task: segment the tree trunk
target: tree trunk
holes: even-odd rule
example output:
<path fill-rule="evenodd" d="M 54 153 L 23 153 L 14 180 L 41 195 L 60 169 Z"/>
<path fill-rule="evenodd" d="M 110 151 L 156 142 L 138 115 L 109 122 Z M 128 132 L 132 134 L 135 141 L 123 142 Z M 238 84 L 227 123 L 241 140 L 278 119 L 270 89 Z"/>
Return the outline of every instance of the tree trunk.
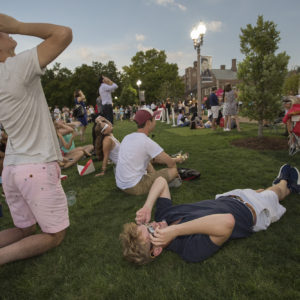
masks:
<path fill-rule="evenodd" d="M 263 120 L 259 120 L 258 123 L 258 137 L 263 137 Z"/>

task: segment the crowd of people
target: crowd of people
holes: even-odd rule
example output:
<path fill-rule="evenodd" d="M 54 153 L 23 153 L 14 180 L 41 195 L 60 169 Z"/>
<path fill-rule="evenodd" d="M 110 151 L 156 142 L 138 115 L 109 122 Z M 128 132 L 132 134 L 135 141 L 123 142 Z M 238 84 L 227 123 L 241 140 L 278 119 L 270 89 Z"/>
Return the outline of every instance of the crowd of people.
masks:
<path fill-rule="evenodd" d="M 115 164 L 115 182 L 120 191 L 132 195 L 147 195 L 144 206 L 136 212 L 135 223 L 125 224 L 121 237 L 124 257 L 134 263 L 143 264 L 151 261 L 166 249 L 178 253 L 184 260 L 195 262 L 201 261 L 216 253 L 225 242 L 231 239 L 247 237 L 253 232 L 267 229 L 270 224 L 280 219 L 286 210 L 279 202 L 291 193 L 300 193 L 300 175 L 298 169 L 287 164 L 282 166 L 271 187 L 264 190 L 238 189 L 216 196 L 215 200 L 200 201 L 193 204 L 172 205 L 169 187 L 180 187 L 181 181 L 177 167 L 177 163 L 183 163 L 187 156 L 170 157 L 164 149 L 149 137 L 156 125 L 156 116 L 161 112 L 155 103 L 127 111 L 119 107 L 120 121 L 126 115 L 136 123 L 138 130 L 125 136 L 121 142 L 116 139 L 113 134 L 114 113 L 111 93 L 117 89 L 118 85 L 102 74 L 99 80 L 99 96 L 96 103 L 97 110 L 87 110 L 85 94 L 79 89 L 74 92 L 74 109 L 71 117 L 71 111 L 65 107 L 61 112 L 56 106 L 51 117 L 40 81 L 42 70 L 58 56 L 72 42 L 72 29 L 63 26 L 47 24 L 24 23 L 0 13 L 0 121 L 6 133 L 1 132 L 0 158 L 4 157 L 2 176 L 2 183 L 7 203 L 15 227 L 0 231 L 0 265 L 41 254 L 59 245 L 63 240 L 70 223 L 69 218 L 67 200 L 60 181 L 61 169 L 73 165 L 84 156 L 88 157 L 95 153 L 97 159 L 102 160 L 102 171 L 95 176 L 104 176 L 109 161 Z M 188 109 L 181 101 L 173 109 L 184 118 L 182 123 L 189 122 L 192 129 L 204 128 L 202 116 L 198 116 L 196 103 L 192 103 Z M 18 34 L 38 37 L 44 40 L 36 47 L 16 55 L 15 50 L 17 44 L 8 34 Z M 224 102 L 225 129 L 229 129 L 231 116 L 236 116 L 237 112 L 233 106 L 236 97 L 230 86 L 225 87 Z M 88 111 L 94 116 L 93 137 L 93 144 L 79 147 L 75 147 L 74 140 L 78 134 L 84 141 L 86 128 L 88 124 Z M 210 100 L 212 115 L 211 127 L 215 130 L 219 111 L 213 90 Z M 167 116 L 171 115 L 172 104 L 169 99 L 161 105 Z M 152 210 L 156 204 L 155 222 L 150 222 Z M 155 168 L 155 164 L 162 164 L 166 168 L 159 169 Z M 41 233 L 36 233 L 36 224 L 41 228 Z M 187 114 L 192 114 L 189 121 Z"/>

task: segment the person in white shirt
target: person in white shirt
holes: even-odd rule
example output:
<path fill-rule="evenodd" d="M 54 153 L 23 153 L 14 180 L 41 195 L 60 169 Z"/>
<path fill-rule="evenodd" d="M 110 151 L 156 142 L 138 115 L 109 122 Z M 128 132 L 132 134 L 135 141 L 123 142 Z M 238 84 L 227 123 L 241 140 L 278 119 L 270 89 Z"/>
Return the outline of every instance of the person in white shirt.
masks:
<path fill-rule="evenodd" d="M 99 93 L 102 100 L 103 114 L 103 116 L 113 124 L 113 105 L 111 93 L 115 91 L 118 87 L 116 83 L 113 82 L 108 78 L 102 75 L 101 75 L 99 80 L 100 84 Z"/>
<path fill-rule="evenodd" d="M 50 24 L 38 23 L 25 23 L 0 13 L 0 121 L 8 134 L 8 138 L 2 176 L 2 183 L 6 198 L 15 227 L 0 231 L 0 265 L 17 260 L 23 259 L 41 254 L 59 245 L 64 238 L 69 222 L 67 200 L 60 181 L 60 169 L 57 161 L 61 161 L 62 157 L 53 123 L 41 84 L 41 76 L 46 66 L 54 60 L 72 42 L 72 30 L 68 27 Z M 15 55 L 16 41 L 8 34 L 17 34 L 37 37 L 44 40 L 36 47 Z M 42 232 L 34 235 L 37 222 Z"/>
<path fill-rule="evenodd" d="M 120 189 L 129 194 L 136 195 L 140 195 L 148 193 L 155 179 L 160 176 L 164 177 L 169 182 L 175 179 L 175 178 L 179 180 L 176 165 L 177 162 L 181 162 L 185 159 L 181 157 L 172 158 L 167 154 L 164 151 L 158 144 L 148 137 L 149 133 L 154 130 L 156 123 L 155 117 L 156 112 L 153 113 L 151 109 L 143 108 L 136 112 L 134 120 L 137 124 L 138 128 L 137 132 L 127 135 L 120 144 L 119 155 L 116 170 L 116 184 Z M 156 163 L 167 165 L 168 168 L 166 168 L 156 171 L 151 164 L 151 159 Z"/>

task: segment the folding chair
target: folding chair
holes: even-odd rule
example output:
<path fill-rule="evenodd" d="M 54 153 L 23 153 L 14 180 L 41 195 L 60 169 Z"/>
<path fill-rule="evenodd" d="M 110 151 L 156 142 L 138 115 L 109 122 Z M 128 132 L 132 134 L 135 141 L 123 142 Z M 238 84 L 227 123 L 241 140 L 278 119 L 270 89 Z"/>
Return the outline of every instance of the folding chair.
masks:
<path fill-rule="evenodd" d="M 294 155 L 299 151 L 300 151 L 300 111 L 299 114 L 291 116 L 291 120 L 292 130 L 290 133 L 289 138 L 289 155 Z"/>

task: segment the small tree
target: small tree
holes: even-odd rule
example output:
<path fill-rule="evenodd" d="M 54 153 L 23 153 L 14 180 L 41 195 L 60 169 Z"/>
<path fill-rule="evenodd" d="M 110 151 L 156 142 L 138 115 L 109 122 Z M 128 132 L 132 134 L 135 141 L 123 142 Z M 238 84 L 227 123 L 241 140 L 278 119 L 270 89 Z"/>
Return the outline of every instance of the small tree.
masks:
<path fill-rule="evenodd" d="M 137 95 L 137 91 L 130 85 L 128 85 L 124 87 L 121 93 L 120 99 L 119 100 L 120 104 L 124 106 L 133 105 L 138 103 Z"/>
<path fill-rule="evenodd" d="M 259 125 L 258 130 L 258 137 L 263 136 L 263 120 L 272 121 L 278 116 L 281 103 L 281 96 L 283 83 L 287 73 L 287 68 L 289 57 L 285 52 L 276 55 L 275 52 L 278 48 L 278 44 L 280 40 L 279 33 L 276 29 L 276 25 L 271 21 L 264 21 L 262 16 L 258 16 L 257 23 L 255 27 L 248 23 L 245 29 L 241 28 L 240 42 L 241 52 L 245 55 L 245 59 L 238 65 L 238 77 L 241 81 L 239 88 L 240 92 L 239 96 L 239 100 L 243 102 L 243 114 L 247 116 L 251 119 L 257 120 Z"/>
<path fill-rule="evenodd" d="M 294 73 L 291 74 L 291 75 L 286 78 L 284 83 L 283 90 L 286 96 L 287 95 L 294 95 L 298 93 L 299 87 L 300 78 L 300 74 Z"/>

